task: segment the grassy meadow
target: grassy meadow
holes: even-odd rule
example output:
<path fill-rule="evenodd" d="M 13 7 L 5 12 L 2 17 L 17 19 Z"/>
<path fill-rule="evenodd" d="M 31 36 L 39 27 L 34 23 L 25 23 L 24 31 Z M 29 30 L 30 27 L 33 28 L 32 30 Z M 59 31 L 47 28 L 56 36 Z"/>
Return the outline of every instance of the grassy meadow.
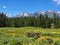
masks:
<path fill-rule="evenodd" d="M 12 27 L 10 28 L 6 27 L 4 28 L 0 28 L 0 45 L 60 45 L 60 29 L 44 29 L 37 27 L 24 27 L 16 28 Z M 39 32 L 40 33 L 40 37 L 38 39 L 37 36 L 33 37 L 27 37 L 26 34 L 28 32 Z"/>

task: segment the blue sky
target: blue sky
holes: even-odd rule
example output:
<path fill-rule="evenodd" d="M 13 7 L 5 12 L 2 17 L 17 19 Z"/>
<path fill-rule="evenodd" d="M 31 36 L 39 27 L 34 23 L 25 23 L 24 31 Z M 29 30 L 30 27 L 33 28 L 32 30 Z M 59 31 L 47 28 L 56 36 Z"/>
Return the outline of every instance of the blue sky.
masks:
<path fill-rule="evenodd" d="M 32 12 L 33 13 L 40 10 L 41 11 L 51 10 L 56 11 L 60 11 L 60 0 L 0 0 L 0 12 L 3 12 L 15 15 L 18 13 L 25 12 Z"/>

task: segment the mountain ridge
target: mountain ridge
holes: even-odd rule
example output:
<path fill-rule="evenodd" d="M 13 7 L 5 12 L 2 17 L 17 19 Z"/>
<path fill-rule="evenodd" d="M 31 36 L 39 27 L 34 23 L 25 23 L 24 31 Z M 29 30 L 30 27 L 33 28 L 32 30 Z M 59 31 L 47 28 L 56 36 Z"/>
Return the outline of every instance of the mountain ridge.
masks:
<path fill-rule="evenodd" d="M 58 16 L 60 17 L 60 12 L 49 10 L 48 10 L 44 12 L 38 11 L 37 11 L 34 13 L 25 12 L 19 13 L 14 16 L 12 14 L 8 14 L 7 12 L 6 16 L 9 17 L 23 17 L 34 16 L 36 17 L 40 15 L 40 14 L 45 15 L 46 14 L 50 17 L 51 17 L 55 14 L 54 13 Z"/>

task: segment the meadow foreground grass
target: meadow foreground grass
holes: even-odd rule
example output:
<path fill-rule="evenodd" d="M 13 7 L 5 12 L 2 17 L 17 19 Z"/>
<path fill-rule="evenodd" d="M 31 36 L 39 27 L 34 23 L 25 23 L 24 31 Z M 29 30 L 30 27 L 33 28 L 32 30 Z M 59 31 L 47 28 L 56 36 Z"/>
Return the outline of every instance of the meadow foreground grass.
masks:
<path fill-rule="evenodd" d="M 26 27 L 16 28 L 12 28 L 14 27 L 10 28 L 6 27 L 7 28 L 0 28 L 0 45 L 60 45 L 60 29 L 44 29 L 37 27 Z M 39 32 L 40 34 L 40 38 L 35 39 L 35 37 L 27 37 L 26 34 L 28 32 Z"/>

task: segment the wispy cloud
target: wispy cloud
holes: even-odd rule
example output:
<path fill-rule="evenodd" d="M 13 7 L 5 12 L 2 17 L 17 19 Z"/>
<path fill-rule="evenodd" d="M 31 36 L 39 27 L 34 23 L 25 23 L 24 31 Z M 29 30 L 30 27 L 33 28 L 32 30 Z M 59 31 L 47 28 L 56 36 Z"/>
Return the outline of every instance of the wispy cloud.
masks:
<path fill-rule="evenodd" d="M 60 5 L 60 0 L 53 0 L 53 2 L 57 3 L 57 5 Z"/>
<path fill-rule="evenodd" d="M 8 7 L 4 6 L 3 6 L 4 9 Z"/>

